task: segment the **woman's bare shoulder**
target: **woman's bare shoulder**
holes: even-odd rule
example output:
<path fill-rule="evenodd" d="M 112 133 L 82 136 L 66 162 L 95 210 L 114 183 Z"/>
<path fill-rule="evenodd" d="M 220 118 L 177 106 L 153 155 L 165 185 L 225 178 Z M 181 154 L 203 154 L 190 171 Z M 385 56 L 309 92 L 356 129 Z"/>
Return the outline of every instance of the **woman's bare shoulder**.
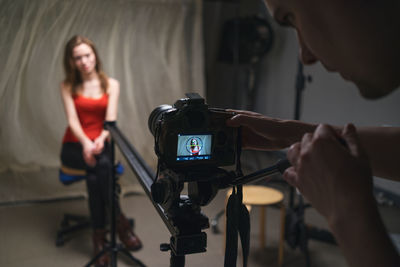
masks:
<path fill-rule="evenodd" d="M 109 85 L 109 93 L 118 92 L 119 90 L 120 85 L 118 80 L 117 80 L 113 78 L 109 77 L 108 79 Z"/>

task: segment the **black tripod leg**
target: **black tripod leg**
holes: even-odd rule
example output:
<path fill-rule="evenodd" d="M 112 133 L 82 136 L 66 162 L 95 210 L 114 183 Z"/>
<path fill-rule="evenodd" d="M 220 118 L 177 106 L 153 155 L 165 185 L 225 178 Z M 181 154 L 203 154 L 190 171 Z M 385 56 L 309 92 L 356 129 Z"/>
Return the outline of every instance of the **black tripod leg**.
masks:
<path fill-rule="evenodd" d="M 184 255 L 180 256 L 175 255 L 171 250 L 170 265 L 170 267 L 184 267 L 185 265 L 185 257 Z"/>
<path fill-rule="evenodd" d="M 300 220 L 299 223 L 300 223 L 299 227 L 300 231 L 300 248 L 303 253 L 305 257 L 307 267 L 311 267 L 311 260 L 310 258 L 308 246 L 309 236 L 308 230 L 305 224 L 304 217 L 305 208 L 304 201 L 302 195 L 299 195 L 299 202 L 298 206 L 300 217 L 299 215 Z"/>
<path fill-rule="evenodd" d="M 125 255 L 138 266 L 142 267 L 146 267 L 146 265 L 145 265 L 138 259 L 133 256 L 130 252 L 125 249 L 120 249 L 121 252 Z"/>
<path fill-rule="evenodd" d="M 215 218 L 211 220 L 211 224 L 212 230 L 214 234 L 217 234 L 221 232 L 218 227 L 218 222 L 221 216 L 225 214 L 225 210 L 221 210 L 221 211 L 217 213 L 218 214 L 214 217 Z"/>
<path fill-rule="evenodd" d="M 90 262 L 85 265 L 85 267 L 89 267 L 93 265 L 97 259 L 98 259 L 106 253 L 108 252 L 109 248 L 107 248 L 109 247 L 105 248 L 100 252 L 96 255 L 94 256 L 96 257 L 92 258 Z"/>
<path fill-rule="evenodd" d="M 311 262 L 309 253 L 308 246 L 307 246 L 303 249 L 303 253 L 305 257 L 306 265 L 307 267 L 311 267 Z"/>

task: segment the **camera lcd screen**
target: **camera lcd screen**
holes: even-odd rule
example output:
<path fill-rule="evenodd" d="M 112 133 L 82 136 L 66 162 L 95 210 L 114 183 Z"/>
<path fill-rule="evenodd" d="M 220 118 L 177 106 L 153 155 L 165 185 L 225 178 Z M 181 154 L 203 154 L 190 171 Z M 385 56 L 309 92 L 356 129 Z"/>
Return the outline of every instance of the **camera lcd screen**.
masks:
<path fill-rule="evenodd" d="M 202 160 L 207 160 L 211 159 L 211 154 L 212 136 L 211 134 L 195 135 L 190 135 L 178 134 L 177 151 L 177 156 L 176 160 L 179 161 Z"/>

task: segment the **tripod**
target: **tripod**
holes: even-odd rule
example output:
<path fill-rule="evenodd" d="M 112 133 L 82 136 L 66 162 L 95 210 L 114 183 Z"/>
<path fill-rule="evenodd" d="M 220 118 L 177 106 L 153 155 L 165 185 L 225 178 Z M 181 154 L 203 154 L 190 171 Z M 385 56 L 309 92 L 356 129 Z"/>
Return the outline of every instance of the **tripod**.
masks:
<path fill-rule="evenodd" d="M 112 170 L 111 174 L 112 176 L 110 180 L 111 196 L 111 243 L 107 246 L 85 265 L 87 267 L 92 266 L 100 257 L 106 253 L 111 253 L 111 267 L 117 267 L 117 256 L 118 252 L 122 252 L 124 254 L 132 261 L 138 266 L 145 267 L 145 266 L 141 261 L 137 259 L 126 249 L 121 244 L 117 244 L 116 239 L 116 202 L 118 201 L 119 195 L 117 183 L 116 166 L 114 165 L 115 159 L 115 150 L 114 141 L 115 140 L 111 139 L 111 154 Z"/>

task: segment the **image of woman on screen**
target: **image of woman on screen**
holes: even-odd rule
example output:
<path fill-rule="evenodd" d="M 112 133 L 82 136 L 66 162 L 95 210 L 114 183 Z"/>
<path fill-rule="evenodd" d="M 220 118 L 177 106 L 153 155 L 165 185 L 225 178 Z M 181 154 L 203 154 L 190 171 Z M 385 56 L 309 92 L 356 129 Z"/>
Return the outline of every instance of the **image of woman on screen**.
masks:
<path fill-rule="evenodd" d="M 198 140 L 194 138 L 192 140 L 191 138 L 190 145 L 191 155 L 199 155 L 200 150 L 198 142 Z"/>

